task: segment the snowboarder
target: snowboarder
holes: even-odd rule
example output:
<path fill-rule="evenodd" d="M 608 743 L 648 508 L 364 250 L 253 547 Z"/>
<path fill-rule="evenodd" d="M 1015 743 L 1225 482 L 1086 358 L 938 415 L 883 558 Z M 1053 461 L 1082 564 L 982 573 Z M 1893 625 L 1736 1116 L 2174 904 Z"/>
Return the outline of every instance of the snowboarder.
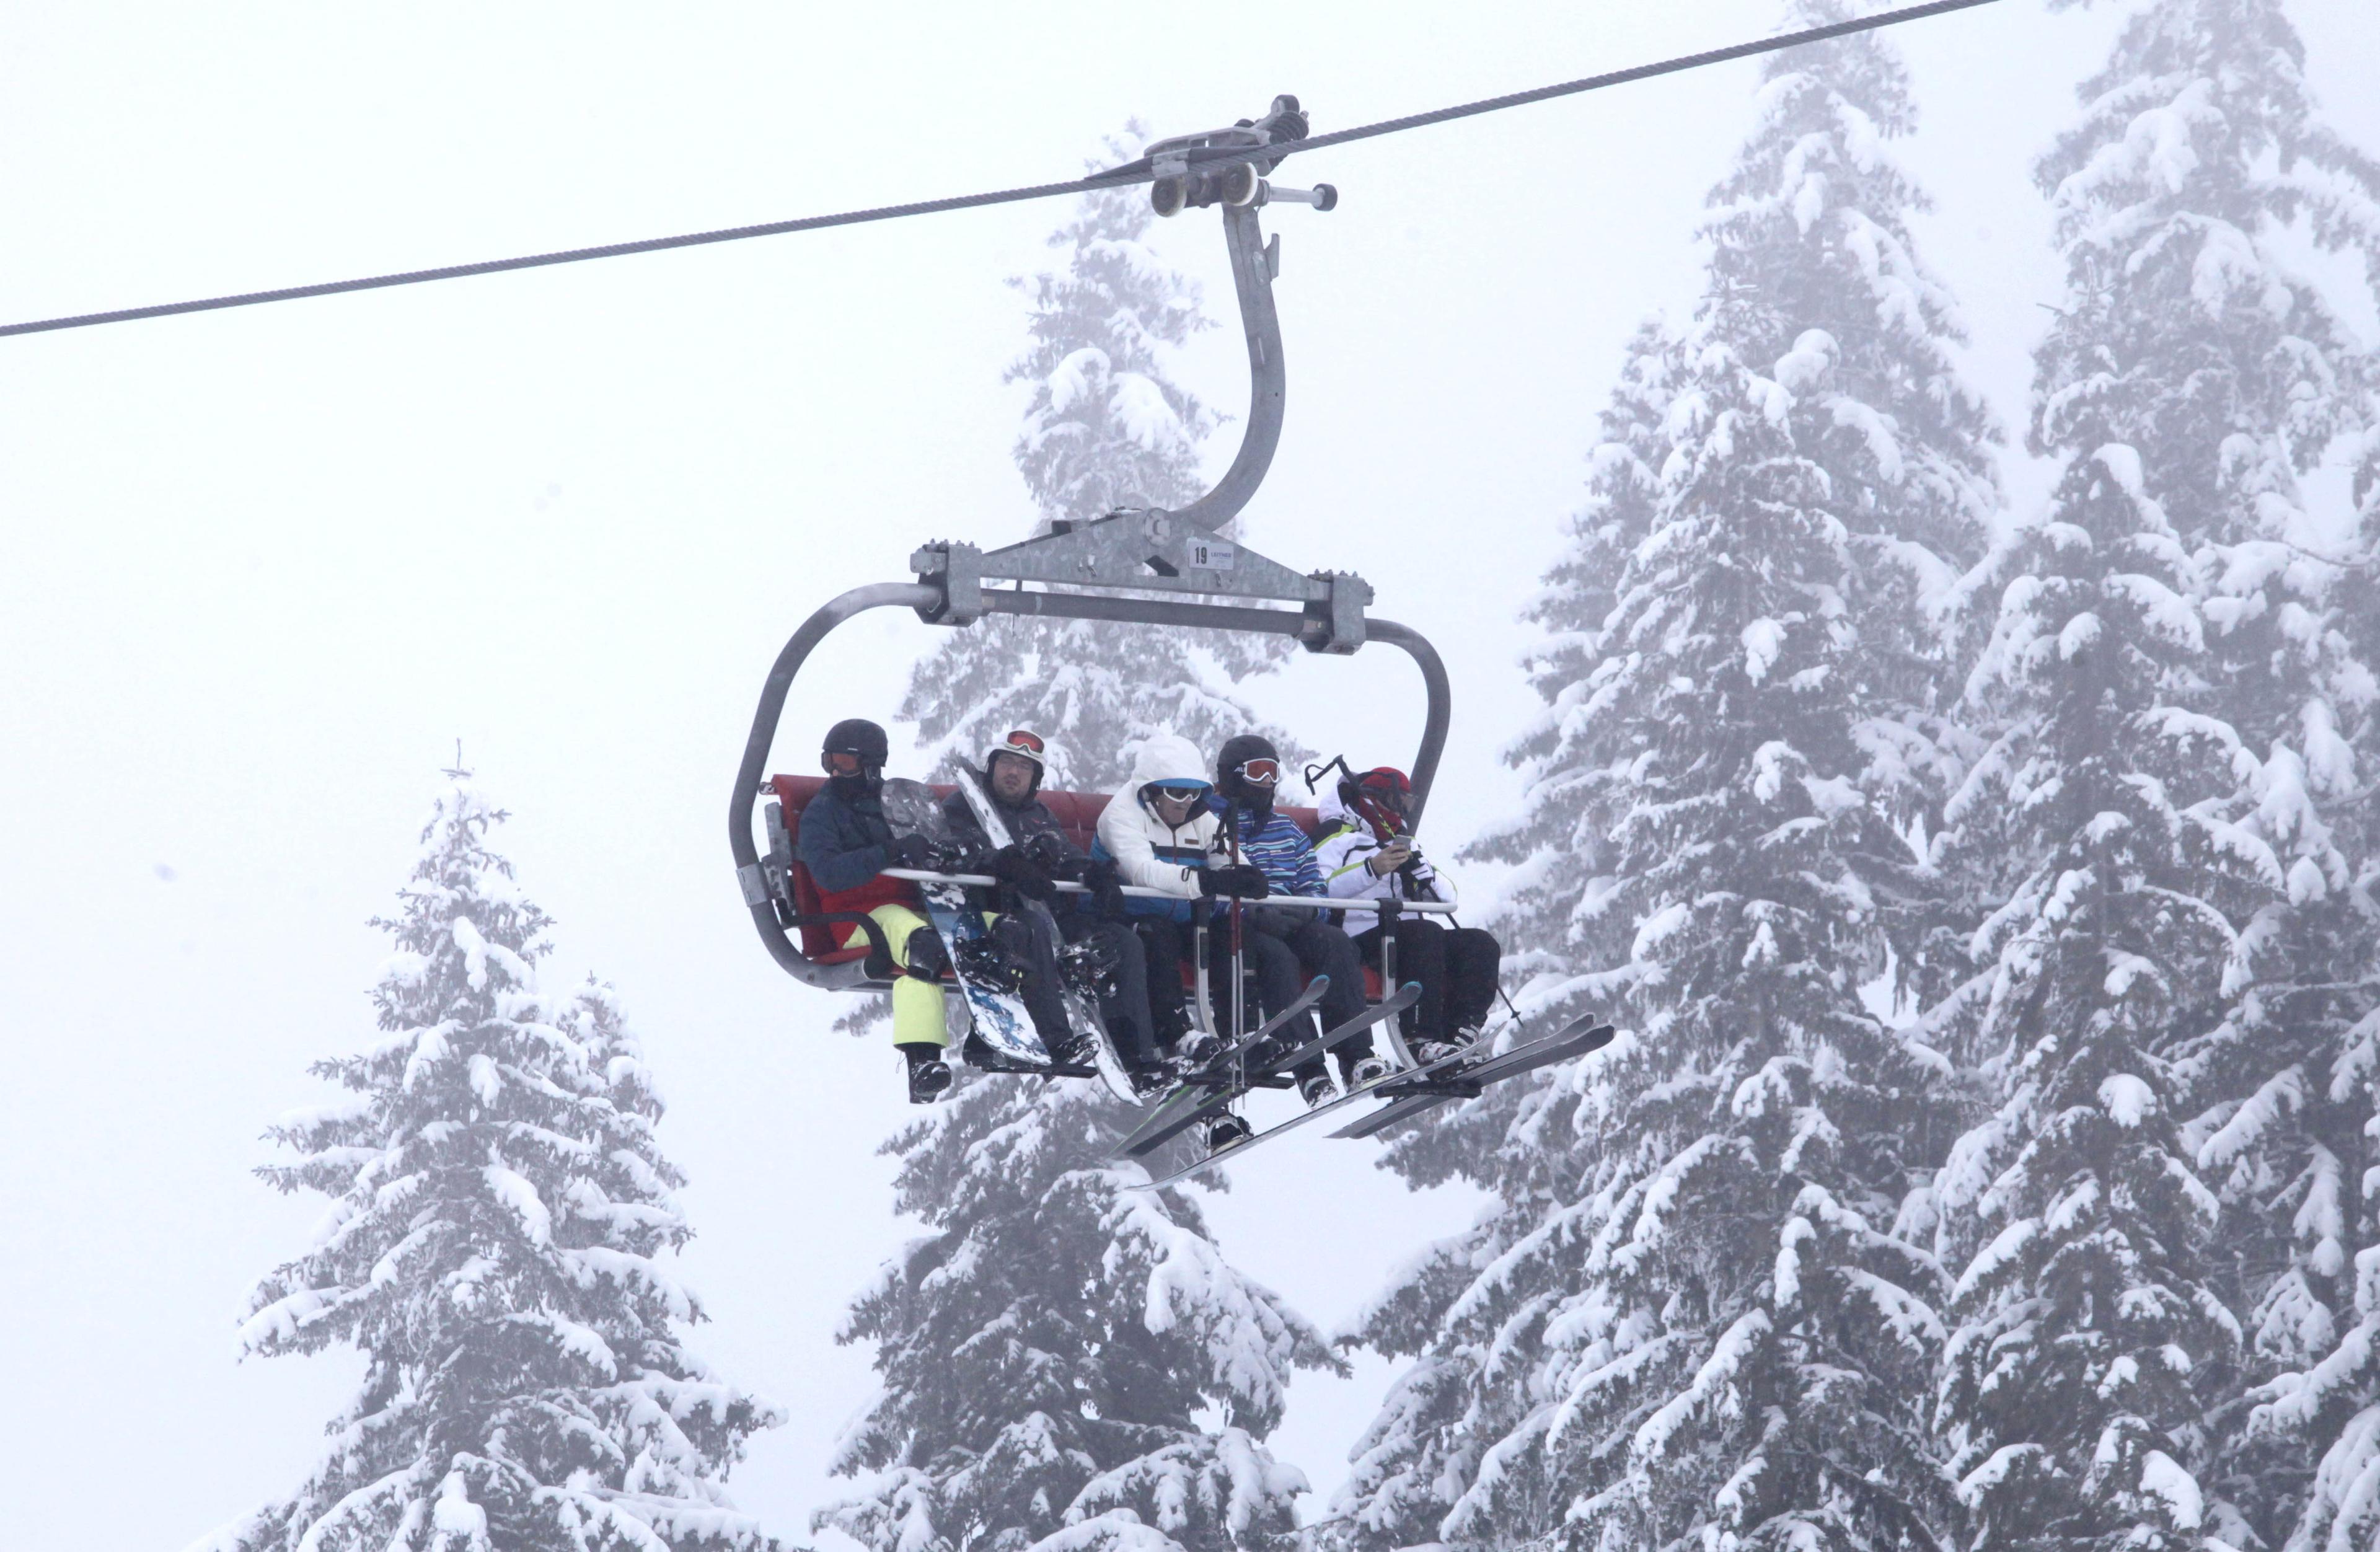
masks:
<path fill-rule="evenodd" d="M 893 1039 L 905 1062 L 910 1101 L 929 1103 L 950 1085 L 941 976 L 950 966 L 945 944 L 924 913 L 924 903 L 914 881 L 882 876 L 887 867 L 922 868 L 930 866 L 930 848 L 921 836 L 894 835 L 880 803 L 889 744 L 882 727 L 865 719 L 846 719 L 832 725 L 822 742 L 820 759 L 829 782 L 802 810 L 797 852 L 820 891 L 824 911 L 866 913 L 881 925 L 892 955 L 891 970 Z M 831 928 L 838 946 L 848 947 L 861 928 L 844 922 Z"/>
<path fill-rule="evenodd" d="M 1453 901 L 1454 891 L 1415 848 L 1404 818 L 1411 782 L 1402 771 L 1386 766 L 1354 774 L 1342 759 L 1333 761 L 1342 775 L 1320 798 L 1317 857 L 1333 898 Z M 1443 925 L 1427 915 L 1400 915 L 1386 930 L 1372 914 L 1350 912 L 1345 928 L 1366 963 L 1377 968 L 1382 960 L 1383 930 L 1394 934 L 1398 978 L 1418 982 L 1424 990 L 1415 1011 L 1415 1060 L 1426 1063 L 1477 1038 L 1498 994 L 1501 948 L 1485 929 Z"/>
<path fill-rule="evenodd" d="M 1127 920 L 1144 945 L 1154 1037 L 1160 1047 L 1193 1067 L 1211 1057 L 1221 1044 L 1211 1033 L 1194 1030 L 1183 997 L 1180 966 L 1187 957 L 1199 903 L 1223 896 L 1262 899 L 1269 890 L 1262 871 L 1245 863 L 1234 868 L 1215 856 L 1220 825 L 1208 805 L 1211 788 L 1196 747 L 1179 735 L 1160 734 L 1144 740 L 1137 752 L 1132 780 L 1111 796 L 1098 823 L 1092 857 L 1112 862 L 1123 883 L 1174 895 L 1173 900 L 1127 899 Z"/>
<path fill-rule="evenodd" d="M 1214 787 L 1224 855 L 1262 871 L 1271 894 L 1324 898 L 1327 889 L 1313 847 L 1298 826 L 1273 807 L 1282 769 L 1276 746 L 1258 734 L 1241 734 L 1227 741 L 1218 755 Z M 1329 988 L 1319 1005 L 1324 1028 L 1335 1028 L 1363 1015 L 1365 1005 L 1359 961 L 1353 940 L 1320 913 L 1262 904 L 1242 908 L 1242 950 L 1257 978 L 1260 1006 L 1269 1010 L 1286 1006 L 1300 990 L 1298 969 L 1329 976 Z M 1342 1082 L 1351 1086 L 1375 1082 L 1390 1073 L 1390 1064 L 1373 1053 L 1369 1033 L 1364 1031 L 1337 1048 Z M 1327 1103 L 1338 1093 L 1322 1060 L 1317 1058 L 1295 1072 L 1300 1094 L 1311 1107 Z"/>
<path fill-rule="evenodd" d="M 1045 769 L 1046 743 L 1037 733 L 1016 728 L 986 753 L 981 775 L 967 772 L 1008 831 L 1009 843 L 995 847 L 964 790 L 945 800 L 944 814 L 954 840 L 976 850 L 981 861 L 969 866 L 990 872 L 1000 883 L 977 903 L 989 918 L 1014 918 L 1036 938 L 1019 944 L 1029 966 L 1022 997 L 1053 1051 L 1073 1043 L 1057 983 L 1059 958 L 1068 945 L 1085 945 L 1112 978 L 1112 991 L 1100 1005 L 1111 1030 L 1121 1034 L 1117 1053 L 1136 1077 L 1154 1078 L 1165 1070 L 1151 1033 L 1145 956 L 1139 939 L 1121 920 L 1125 908 L 1114 867 L 1082 853 L 1037 794 Z M 1059 916 L 1015 911 L 1016 900 L 1049 902 L 1060 880 L 1083 883 L 1091 890 L 1090 908 Z M 1063 942 L 1038 942 L 1040 919 L 1055 922 Z M 993 921 L 995 938 L 1011 932 L 1002 919 Z"/>

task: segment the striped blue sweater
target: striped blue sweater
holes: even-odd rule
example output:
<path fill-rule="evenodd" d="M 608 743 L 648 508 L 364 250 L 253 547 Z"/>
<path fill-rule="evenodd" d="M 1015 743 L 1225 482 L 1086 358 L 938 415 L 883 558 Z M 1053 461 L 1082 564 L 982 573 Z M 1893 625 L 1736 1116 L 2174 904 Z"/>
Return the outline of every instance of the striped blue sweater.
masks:
<path fill-rule="evenodd" d="M 1230 832 L 1237 835 L 1243 861 L 1261 869 L 1270 889 L 1277 893 L 1322 898 L 1328 893 L 1314 848 L 1295 823 L 1275 810 L 1269 810 L 1260 823 L 1253 812 L 1218 800 L 1214 809 Z"/>

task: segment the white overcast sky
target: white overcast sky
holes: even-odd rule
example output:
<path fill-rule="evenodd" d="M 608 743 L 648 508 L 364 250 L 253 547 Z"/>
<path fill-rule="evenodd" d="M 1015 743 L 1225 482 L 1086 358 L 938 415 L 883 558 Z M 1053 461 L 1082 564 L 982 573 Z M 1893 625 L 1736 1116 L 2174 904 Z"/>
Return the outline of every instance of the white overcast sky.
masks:
<path fill-rule="evenodd" d="M 172 1548 L 297 1483 L 358 1371 L 350 1356 L 235 1364 L 232 1328 L 250 1280 L 302 1246 L 320 1205 L 277 1198 L 249 1175 L 275 1114 L 322 1097 L 305 1064 L 365 1041 L 382 940 L 364 921 L 391 902 L 455 744 L 516 816 L 504 843 L 559 927 L 552 975 L 614 980 L 674 1101 L 662 1139 L 694 1177 L 688 1272 L 716 1317 L 697 1340 L 724 1372 L 794 1408 L 735 1478 L 740 1501 L 802 1536 L 834 1430 L 868 1395 L 867 1354 L 832 1343 L 841 1304 L 903 1236 L 873 1146 L 904 1114 L 888 1053 L 828 1033 L 832 1000 L 795 988 L 753 940 L 721 833 L 731 773 L 770 658 L 812 607 L 852 584 L 894 578 L 919 540 L 1014 539 L 1031 515 L 1009 456 L 1022 394 L 999 379 L 1022 341 L 1022 299 L 1002 282 L 1040 263 L 1060 207 L 1030 205 L 406 290 L 0 342 L 0 1350 L 12 1547 Z M 1165 134 L 1225 123 L 1294 91 L 1323 130 L 1730 42 L 1773 27 L 1768 1 L 1138 6 L 126 5 L 0 7 L 0 320 L 26 319 L 731 224 L 1071 176 L 1129 115 Z M 1691 306 L 1698 206 L 1740 138 L 1756 67 L 1740 65 L 1298 159 L 1281 177 L 1337 183 L 1339 211 L 1276 210 L 1291 401 L 1282 451 L 1247 520 L 1249 542 L 1293 566 L 1358 569 L 1444 652 L 1457 684 L 1455 738 L 1430 817 L 1442 853 L 1514 802 L 1497 750 L 1530 713 L 1517 614 L 1554 550 L 1624 337 L 1645 313 Z M 2065 124 L 2120 14 L 2009 1 L 1901 32 L 1925 123 L 1900 153 L 1941 201 L 1920 236 L 1971 320 L 1976 381 L 2021 425 L 2030 349 L 2058 282 L 2029 160 Z M 1245 1166 L 1213 1214 L 1231 1253 L 1329 1325 L 1468 1204 L 1404 1194 L 1354 1146 L 1299 1140 Z M 1321 748 L 1400 760 L 1418 730 L 1418 684 L 1399 655 L 1301 661 L 1260 698 Z M 888 711 L 927 628 L 883 614 L 839 634 L 795 691 L 779 761 L 801 766 L 826 720 Z M 2367 0 L 2302 0 L 2312 77 L 2334 125 L 2380 152 L 2380 27 Z M 1278 1447 L 1328 1495 L 1387 1371 L 1369 1362 L 1352 1382 L 1301 1381 Z M 1201 213 L 1157 232 L 1228 326 L 1232 303 L 1217 223 Z M 1245 372 L 1230 326 L 1207 335 L 1181 370 L 1219 407 L 1242 408 Z M 2039 491 L 2039 471 L 2011 459 L 2017 501 Z"/>

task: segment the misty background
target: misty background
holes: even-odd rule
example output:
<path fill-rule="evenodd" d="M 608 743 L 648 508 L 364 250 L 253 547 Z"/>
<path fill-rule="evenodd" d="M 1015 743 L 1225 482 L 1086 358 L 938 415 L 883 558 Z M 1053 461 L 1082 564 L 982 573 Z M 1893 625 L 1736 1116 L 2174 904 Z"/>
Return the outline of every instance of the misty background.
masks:
<path fill-rule="evenodd" d="M 827 1030 L 842 1004 L 787 981 L 754 942 L 720 832 L 729 779 L 768 661 L 815 604 L 854 584 L 894 578 L 926 538 L 1008 542 L 1033 516 L 1009 455 L 1026 390 L 1000 379 L 1024 341 L 1024 298 L 1003 283 L 1050 262 L 1055 201 L 398 291 L 0 342 L 0 1330 L 19 1392 L 0 1443 L 42 1488 L 15 1511 L 21 1546 L 176 1546 L 288 1485 L 355 1381 L 356 1360 L 235 1364 L 233 1326 L 255 1277 L 299 1250 L 320 1208 L 254 1181 L 272 1119 L 324 1096 L 305 1065 L 365 1040 L 386 910 L 455 749 L 516 815 L 499 843 L 559 925 L 549 985 L 593 971 L 616 984 L 672 1104 L 662 1144 L 693 1178 L 686 1274 L 714 1317 L 692 1345 L 794 1414 L 734 1476 L 737 1502 L 785 1534 L 848 1487 L 823 1475 L 828 1442 L 869 1391 L 867 1354 L 831 1340 L 847 1298 L 904 1237 L 874 1146 L 905 1114 L 890 1053 Z M 1072 176 L 1131 116 L 1167 135 L 1223 124 L 1293 91 L 1324 130 L 1763 34 L 1775 6 L 1202 7 L 1197 15 L 1083 6 L 866 16 L 763 7 L 321 10 L 94 6 L 0 14 L 0 317 L 10 321 L 718 226 Z M 1518 800 L 1499 750 L 1538 705 L 1513 665 L 1530 635 L 1516 620 L 1579 497 L 1594 418 L 1637 321 L 1691 306 L 1700 200 L 1741 141 L 1756 64 L 1746 63 L 1294 159 L 1281 181 L 1338 185 L 1337 212 L 1273 209 L 1291 398 L 1282 448 L 1242 533 L 1288 564 L 1357 570 L 1446 656 L 1458 704 L 1426 839 L 1441 856 Z M 1973 333 L 1965 368 L 2006 424 L 2021 425 L 2034 346 L 2060 280 L 2031 171 L 2121 15 L 2008 3 L 1899 30 L 1922 120 L 1895 153 L 1938 201 L 1917 235 Z M 1329 1328 L 1418 1243 L 1471 1211 L 1462 1192 L 1411 1194 L 1355 1146 L 1298 1137 L 1239 1170 L 1210 1212 L 1232 1260 Z M 1297 661 L 1246 693 L 1319 750 L 1402 762 L 1420 727 L 1419 685 L 1400 653 Z M 803 770 L 827 720 L 888 713 L 933 630 L 886 612 L 839 631 L 795 689 L 777 764 Z M 2351 0 L 2293 4 L 2324 116 L 2350 141 L 2380 147 L 2380 18 Z M 1202 276 L 1213 317 L 1180 376 L 1233 414 L 1246 393 L 1219 223 L 1197 212 L 1154 233 L 1168 261 Z M 1389 1368 L 1366 1357 L 1347 1381 L 1304 1375 L 1272 1449 L 1328 1492 Z M 2011 450 L 2011 507 L 2036 500 L 2044 476 Z"/>

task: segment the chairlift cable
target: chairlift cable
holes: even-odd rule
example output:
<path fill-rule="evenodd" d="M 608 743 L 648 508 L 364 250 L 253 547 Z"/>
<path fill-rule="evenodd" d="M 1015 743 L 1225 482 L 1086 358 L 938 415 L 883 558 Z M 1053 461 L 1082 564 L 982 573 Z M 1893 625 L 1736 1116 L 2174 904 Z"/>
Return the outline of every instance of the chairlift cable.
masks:
<path fill-rule="evenodd" d="M 1082 178 L 748 225 L 255 292 L 0 325 L 0 336 L 28 334 L 411 285 L 878 222 L 1125 187 L 1152 180 L 1152 173 L 1145 158 Z M 1996 3 L 1992 0 L 1931 0 L 1927 3 L 1308 138 L 1265 148 L 1268 160 L 1757 55 Z M 1188 161 L 1245 160 L 1245 151 L 1211 148 L 1189 152 Z"/>

